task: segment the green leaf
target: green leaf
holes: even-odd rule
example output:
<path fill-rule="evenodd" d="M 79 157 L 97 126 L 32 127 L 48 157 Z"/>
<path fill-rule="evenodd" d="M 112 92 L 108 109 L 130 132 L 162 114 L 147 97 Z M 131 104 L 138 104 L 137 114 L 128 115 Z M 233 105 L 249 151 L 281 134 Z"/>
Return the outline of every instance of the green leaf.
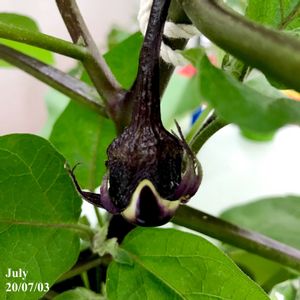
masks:
<path fill-rule="evenodd" d="M 73 290 L 67 291 L 55 297 L 54 300 L 106 300 L 106 298 L 101 295 L 97 294 L 92 291 L 85 288 L 79 287 Z"/>
<path fill-rule="evenodd" d="M 299 18 L 300 8 L 300 4 L 299 0 L 267 0 L 263 1 L 257 0 L 249 0 L 247 9 L 246 10 L 246 16 L 247 16 L 257 22 L 277 28 L 282 29 L 286 28 L 291 29 L 299 27 L 300 20 Z"/>
<path fill-rule="evenodd" d="M 122 86 L 122 87 L 126 89 L 130 88 L 134 81 L 137 73 L 138 66 L 138 62 L 139 54 L 143 39 L 142 33 L 135 33 L 118 45 L 113 48 L 106 54 L 104 56 L 105 59 L 112 71 L 114 75 L 119 82 Z"/>
<path fill-rule="evenodd" d="M 172 77 L 164 94 L 161 105 L 161 111 L 162 119 L 163 123 L 166 128 L 170 128 L 174 127 L 175 122 L 174 121 L 184 116 L 185 114 L 190 113 L 195 109 L 201 105 L 202 99 L 199 94 L 198 89 L 198 81 L 196 76 L 192 78 L 186 78 L 180 75 L 175 73 Z"/>
<path fill-rule="evenodd" d="M 300 278 L 296 279 L 283 282 L 275 286 L 272 290 L 270 294 L 270 296 L 271 300 L 299 300 L 300 298 Z"/>
<path fill-rule="evenodd" d="M 171 78 L 166 90 L 163 96 L 161 107 L 161 111 L 162 119 L 163 123 L 166 128 L 170 128 L 174 127 L 174 120 L 176 120 L 183 117 L 185 114 L 190 113 L 194 110 L 199 107 L 203 100 L 199 92 L 198 87 L 198 74 L 188 74 L 186 75 L 182 74 L 185 68 L 191 68 L 192 71 L 194 67 L 193 68 L 192 63 L 195 67 L 204 55 L 204 52 L 202 48 L 192 48 L 180 52 L 183 56 L 191 62 L 190 66 L 183 67 L 179 72 L 175 72 Z"/>
<path fill-rule="evenodd" d="M 244 228 L 256 231 L 284 243 L 294 247 L 300 249 L 300 197 L 292 196 L 271 198 L 260 200 L 232 208 L 222 213 L 221 217 Z M 275 283 L 291 278 L 292 274 L 286 270 L 280 265 L 241 250 L 237 249 L 229 252 L 230 256 L 243 268 L 248 269 L 253 278 L 266 289 L 270 289 Z"/>
<path fill-rule="evenodd" d="M 225 245 L 224 250 L 234 261 L 249 277 L 255 281 L 266 291 L 270 291 L 274 285 L 285 280 L 295 277 L 295 273 L 279 264 L 269 260 L 237 248 L 231 246 Z"/>
<path fill-rule="evenodd" d="M 80 163 L 76 171 L 77 178 L 82 186 L 91 190 L 95 189 L 100 184 L 105 171 L 106 149 L 115 135 L 115 129 L 112 121 L 104 118 L 95 112 L 78 103 L 71 101 L 65 110 L 58 119 L 55 124 L 51 133 L 50 140 L 55 146 L 66 158 L 70 166 L 73 166 Z"/>
<path fill-rule="evenodd" d="M 3 276 L 10 269 L 17 270 L 21 269 L 28 272 L 25 282 L 47 283 L 51 286 L 63 273 L 69 270 L 76 261 L 79 253 L 79 238 L 77 233 L 68 228 L 77 223 L 80 213 L 81 201 L 74 189 L 73 184 L 64 167 L 65 160 L 47 141 L 37 136 L 21 134 L 4 136 L 0 138 L 0 201 L 1 205 L 0 216 L 0 251 L 1 255 L 0 266 L 0 295 L 5 295 L 6 282 L 12 282 L 23 283 L 22 279 L 18 278 L 10 279 Z M 39 298 L 43 293 L 39 292 L 7 294 L 8 299 L 26 299 L 30 300 Z"/>
<path fill-rule="evenodd" d="M 267 142 L 273 140 L 274 137 L 276 132 L 262 133 L 263 134 L 250 131 L 243 129 L 242 131 L 241 129 L 241 134 L 246 138 L 253 141 L 260 142 Z"/>
<path fill-rule="evenodd" d="M 206 57 L 201 61 L 200 68 L 200 81 L 199 88 L 202 95 L 216 110 L 218 114 L 226 121 L 230 123 L 234 123 L 246 130 L 261 133 L 270 133 L 287 124 L 300 124 L 300 103 L 291 99 L 283 98 L 275 98 L 268 96 L 262 94 L 239 82 L 221 70 L 212 66 Z"/>
<path fill-rule="evenodd" d="M 55 123 L 59 117 L 66 108 L 70 101 L 70 100 L 67 96 L 56 90 L 52 88 L 51 87 L 45 97 L 45 101 L 47 108 L 48 116 L 47 121 L 41 131 L 39 135 L 47 139 L 49 139 L 51 133 L 53 129 L 53 127 Z M 81 63 L 79 61 L 73 68 L 68 71 L 68 74 L 74 77 L 78 78 L 82 75 L 83 71 L 83 67 Z"/>
<path fill-rule="evenodd" d="M 108 35 L 107 39 L 108 49 L 110 50 L 122 42 L 126 39 L 130 37 L 130 33 L 118 27 L 113 27 L 115 28 L 112 28 Z"/>
<path fill-rule="evenodd" d="M 226 3 L 227 5 L 231 7 L 235 10 L 243 14 L 244 14 L 244 12 L 246 8 L 248 0 L 227 0 Z"/>
<path fill-rule="evenodd" d="M 202 48 L 192 48 L 181 51 L 180 53 L 196 67 L 199 62 L 203 57 L 205 54 L 205 50 Z"/>
<path fill-rule="evenodd" d="M 42 130 L 40 134 L 41 136 L 48 139 L 53 129 L 53 127 L 55 123 L 61 114 L 66 108 L 70 100 L 68 97 L 56 90 L 52 88 L 51 87 L 45 97 L 45 101 L 47 109 L 48 114 L 47 121 Z"/>
<path fill-rule="evenodd" d="M 300 0 L 267 0 L 263 1 L 257 0 L 249 0 L 248 6 L 246 12 L 246 16 L 259 23 L 270 26 L 277 29 L 285 30 L 288 34 L 292 35 L 297 36 L 297 31 L 300 26 Z M 272 78 L 267 78 L 273 86 L 279 88 L 284 89 L 288 88 L 280 82 L 278 82 Z"/>
<path fill-rule="evenodd" d="M 115 262 L 111 263 L 108 270 L 107 293 L 110 300 L 155 299 L 232 299 L 262 300 L 268 298 L 261 288 L 253 282 L 234 265 L 232 261 L 217 248 L 201 237 L 171 229 L 146 229 L 138 228 L 129 234 L 121 247 L 130 254 L 134 262 L 132 266 Z"/>
<path fill-rule="evenodd" d="M 242 227 L 256 231 L 268 236 L 281 242 L 300 249 L 300 196 L 287 196 L 285 197 L 269 198 L 260 200 L 232 208 L 222 213 L 221 217 Z"/>
<path fill-rule="evenodd" d="M 49 51 L 28 45 L 17 42 L 4 39 L 0 39 L 0 43 L 4 44 L 20 51 L 42 61 L 43 62 L 49 64 L 54 64 L 54 58 L 53 54 Z M 35 21 L 28 17 L 22 15 L 10 13 L 0 13 L 0 22 L 15 26 L 20 28 L 25 29 L 32 31 L 39 31 L 38 26 Z M 9 66 L 6 62 L 0 60 L 0 67 Z"/>

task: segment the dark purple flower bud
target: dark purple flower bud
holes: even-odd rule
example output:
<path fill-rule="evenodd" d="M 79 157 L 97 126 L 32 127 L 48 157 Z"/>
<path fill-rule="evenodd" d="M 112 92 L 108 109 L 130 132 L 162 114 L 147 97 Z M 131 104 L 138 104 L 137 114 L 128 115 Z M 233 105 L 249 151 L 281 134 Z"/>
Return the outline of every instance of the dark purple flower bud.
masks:
<path fill-rule="evenodd" d="M 107 151 L 108 158 L 106 165 L 108 170 L 101 187 L 101 196 L 81 191 L 73 175 L 74 180 L 81 194 L 86 200 L 104 208 L 113 214 L 121 213 L 124 218 L 132 223 L 143 226 L 158 226 L 164 224 L 170 220 L 181 203 L 186 203 L 196 192 L 200 184 L 202 176 L 201 168 L 197 159 L 186 143 L 178 125 L 176 124 L 181 138 L 168 132 L 163 126 L 160 113 L 159 76 L 159 55 L 163 29 L 167 14 L 170 0 L 154 0 L 147 30 L 140 56 L 138 75 L 133 87 L 126 95 L 125 101 L 133 103 L 133 110 L 130 125 L 112 142 Z"/>

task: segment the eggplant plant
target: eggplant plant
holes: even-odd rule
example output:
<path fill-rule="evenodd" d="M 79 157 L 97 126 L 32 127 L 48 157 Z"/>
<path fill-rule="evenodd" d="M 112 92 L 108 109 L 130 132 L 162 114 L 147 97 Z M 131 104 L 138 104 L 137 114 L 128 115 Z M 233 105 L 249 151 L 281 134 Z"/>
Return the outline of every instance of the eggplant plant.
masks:
<path fill-rule="evenodd" d="M 211 136 L 228 124 L 235 124 L 249 137 L 256 139 L 268 138 L 284 125 L 300 123 L 300 103 L 285 96 L 281 89 L 300 91 L 300 81 L 297 75 L 300 70 L 300 42 L 297 34 L 300 24 L 300 1 L 266 1 L 170 0 L 153 0 L 145 38 L 140 33 L 126 34 L 126 38 L 118 41 L 102 57 L 83 19 L 75 0 L 56 0 L 57 7 L 71 38 L 70 42 L 39 32 L 36 23 L 27 17 L 0 12 L 0 63 L 2 67 L 14 66 L 28 73 L 51 87 L 50 103 L 60 101 L 55 90 L 70 99 L 66 106 L 50 118 L 47 125 L 49 133 L 42 136 L 27 134 L 11 134 L 0 137 L 0 294 L 3 299 L 223 299 L 298 299 L 297 285 L 300 271 L 300 196 L 281 196 L 253 201 L 246 205 L 229 209 L 220 216 L 213 216 L 190 207 L 186 204 L 196 193 L 205 174 L 196 155 Z M 180 103 L 172 116 L 172 130 L 162 120 L 161 100 L 175 68 L 160 58 L 161 41 L 178 51 L 188 60 L 196 72 L 186 92 L 193 95 L 194 103 L 185 106 Z M 187 40 L 163 37 L 165 21 L 192 24 L 215 45 L 221 63 L 216 67 L 210 62 L 201 43 L 198 47 L 184 50 Z M 177 120 L 184 114 L 191 113 L 201 102 L 206 103 L 206 108 L 185 136 Z M 251 88 L 245 81 L 254 68 L 267 78 L 265 89 L 277 90 L 275 96 Z M 75 59 L 79 62 L 70 73 L 62 72 L 53 66 L 52 53 L 58 53 Z M 94 228 L 84 216 L 80 216 L 82 200 L 93 205 L 98 224 Z M 211 237 L 223 243 L 213 243 L 203 236 Z M 165 225 L 169 228 L 142 228 Z M 194 231 L 188 234 L 184 228 Z"/>

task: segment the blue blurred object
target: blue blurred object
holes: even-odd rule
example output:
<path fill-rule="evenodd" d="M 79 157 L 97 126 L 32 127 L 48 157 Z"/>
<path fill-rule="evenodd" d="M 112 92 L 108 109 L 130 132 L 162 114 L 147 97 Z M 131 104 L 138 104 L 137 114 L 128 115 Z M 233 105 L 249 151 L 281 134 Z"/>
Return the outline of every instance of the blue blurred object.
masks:
<path fill-rule="evenodd" d="M 201 107 L 199 107 L 193 112 L 192 116 L 191 125 L 193 125 L 197 120 L 203 111 L 204 110 L 203 107 L 199 106 Z"/>

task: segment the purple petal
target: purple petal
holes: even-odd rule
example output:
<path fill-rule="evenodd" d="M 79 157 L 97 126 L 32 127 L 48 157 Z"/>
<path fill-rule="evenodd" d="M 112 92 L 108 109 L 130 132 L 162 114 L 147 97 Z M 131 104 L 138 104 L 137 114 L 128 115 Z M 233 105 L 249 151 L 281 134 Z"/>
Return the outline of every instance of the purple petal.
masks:
<path fill-rule="evenodd" d="M 112 214 L 117 214 L 121 212 L 121 209 L 117 208 L 113 203 L 110 197 L 109 192 L 109 185 L 108 174 L 106 174 L 103 179 L 102 184 L 100 188 L 101 200 L 103 208 L 104 208 L 109 212 Z"/>
<path fill-rule="evenodd" d="M 202 171 L 200 163 L 198 163 L 196 167 L 192 164 L 188 163 L 187 168 L 185 172 L 182 176 L 182 179 L 179 185 L 176 189 L 174 198 L 182 200 L 181 201 L 181 203 L 187 203 L 190 198 L 196 193 L 201 183 L 202 179 Z"/>
<path fill-rule="evenodd" d="M 173 216 L 181 201 L 171 201 L 164 199 L 160 197 L 152 183 L 148 180 L 144 179 L 138 186 L 132 196 L 129 206 L 122 212 L 122 216 L 128 221 L 137 225 L 144 226 L 159 226 L 164 224 L 168 222 Z"/>

